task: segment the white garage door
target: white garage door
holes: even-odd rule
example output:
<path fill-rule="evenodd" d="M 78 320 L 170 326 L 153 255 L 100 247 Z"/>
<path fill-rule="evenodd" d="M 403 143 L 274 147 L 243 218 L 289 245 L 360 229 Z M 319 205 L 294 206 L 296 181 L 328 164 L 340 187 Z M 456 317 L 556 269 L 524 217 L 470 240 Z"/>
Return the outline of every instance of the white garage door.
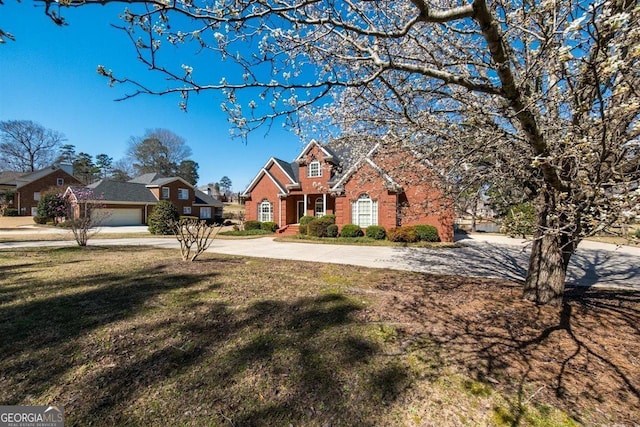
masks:
<path fill-rule="evenodd" d="M 99 218 L 100 225 L 107 226 L 117 226 L 140 225 L 142 224 L 142 209 L 134 209 L 128 208 L 126 209 L 97 209 L 94 213 L 97 218 Z"/>

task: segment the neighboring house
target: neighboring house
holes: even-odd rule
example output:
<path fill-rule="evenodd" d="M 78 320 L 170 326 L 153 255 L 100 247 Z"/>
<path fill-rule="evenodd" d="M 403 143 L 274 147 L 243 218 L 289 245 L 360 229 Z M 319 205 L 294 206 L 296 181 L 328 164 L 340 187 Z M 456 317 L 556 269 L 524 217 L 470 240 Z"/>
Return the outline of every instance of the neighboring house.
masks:
<path fill-rule="evenodd" d="M 334 213 L 338 227 L 350 223 L 357 224 L 364 228 L 370 225 L 379 225 L 389 229 L 403 225 L 429 224 L 437 228 L 442 241 L 453 241 L 454 208 L 451 198 L 447 197 L 441 187 L 442 179 L 429 162 L 419 160 L 416 154 L 404 148 L 379 144 L 367 154 L 355 160 L 349 160 L 353 156 L 313 141 L 307 145 L 296 159 L 291 163 L 271 157 L 242 194 L 245 201 L 246 220 L 275 221 L 281 229 L 299 223 L 300 218 L 305 215 L 321 216 Z"/>
<path fill-rule="evenodd" d="M 51 188 L 59 187 L 61 192 L 70 185 L 77 185 L 82 183 L 72 175 L 72 166 L 63 164 L 59 166 L 52 166 L 32 172 L 3 172 L 0 176 L 0 191 L 4 192 L 9 191 L 14 193 L 13 200 L 9 205 L 18 210 L 18 214 L 22 216 L 37 216 L 37 207 L 41 193 Z"/>
<path fill-rule="evenodd" d="M 126 182 L 104 179 L 83 187 L 70 187 L 67 191 L 74 199 L 80 190 L 90 189 L 95 197 L 95 202 L 102 206 L 95 212 L 102 217 L 101 225 L 119 226 L 126 225 L 140 225 L 147 224 L 147 220 L 155 205 L 161 200 L 167 200 L 173 203 L 181 215 L 192 216 L 207 220 L 218 220 L 222 218 L 223 203 L 195 188 L 186 181 L 179 177 L 166 177 L 153 173 L 148 173 Z"/>

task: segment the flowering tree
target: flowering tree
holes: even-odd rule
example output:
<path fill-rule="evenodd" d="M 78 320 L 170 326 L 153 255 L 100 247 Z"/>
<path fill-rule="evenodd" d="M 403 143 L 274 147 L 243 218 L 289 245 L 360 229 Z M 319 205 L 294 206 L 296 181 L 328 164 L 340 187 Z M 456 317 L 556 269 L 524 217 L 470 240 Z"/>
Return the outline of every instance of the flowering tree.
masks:
<path fill-rule="evenodd" d="M 45 219 L 55 221 L 57 222 L 60 218 L 64 218 L 67 213 L 68 202 L 64 196 L 59 190 L 58 188 L 53 188 L 43 191 L 37 206 L 37 216 Z"/>
<path fill-rule="evenodd" d="M 67 201 L 67 210 L 66 215 L 68 224 L 69 223 L 75 239 L 79 246 L 83 247 L 87 245 L 89 238 L 98 233 L 99 227 L 109 215 L 104 209 L 104 205 L 101 201 L 102 197 L 94 193 L 92 189 L 81 187 L 70 187 L 65 193 L 64 197 Z"/>
<path fill-rule="evenodd" d="M 212 89 L 224 91 L 227 101 L 222 105 L 240 136 L 281 116 L 305 135 L 338 135 L 352 147 L 367 151 L 362 134 L 385 136 L 387 141 L 409 144 L 411 149 L 423 151 L 445 175 L 460 182 L 468 180 L 504 188 L 533 203 L 537 215 L 532 252 L 525 285 L 525 297 L 539 303 L 561 303 L 567 266 L 581 239 L 637 212 L 638 157 L 640 97 L 640 7 L 635 0 L 561 1 L 414 0 L 363 2 L 323 0 L 194 0 L 158 1 L 130 0 L 121 28 L 129 34 L 140 59 L 152 70 L 163 74 L 175 85 L 156 88 L 123 77 L 103 65 L 97 70 L 114 84 L 123 83 L 135 89 L 124 98 L 144 94 L 179 94 L 181 107 L 187 109 L 189 93 Z M 167 45 L 181 45 L 190 53 L 189 45 L 229 62 L 229 75 L 218 82 L 206 81 L 210 73 L 187 63 L 162 63 L 161 50 Z M 63 24 L 64 18 L 53 11 L 60 5 L 79 6 L 107 0 L 42 0 L 50 17 Z"/>

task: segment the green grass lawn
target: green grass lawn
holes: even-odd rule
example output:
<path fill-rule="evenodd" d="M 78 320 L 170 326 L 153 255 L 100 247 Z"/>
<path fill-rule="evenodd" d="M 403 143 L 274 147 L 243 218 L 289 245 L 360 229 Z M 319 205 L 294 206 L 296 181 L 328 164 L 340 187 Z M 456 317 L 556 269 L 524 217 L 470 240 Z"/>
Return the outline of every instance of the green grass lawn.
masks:
<path fill-rule="evenodd" d="M 571 294 L 564 309 L 538 308 L 521 301 L 519 285 L 504 281 L 460 278 L 322 264 L 204 254 L 196 263 L 181 262 L 178 250 L 109 248 L 91 246 L 86 248 L 30 249 L 0 252 L 0 405 L 64 405 L 67 425 L 306 426 L 399 425 L 525 425 L 548 426 L 631 423 L 638 414 L 640 380 L 637 375 L 640 295 L 628 293 L 586 292 Z"/>

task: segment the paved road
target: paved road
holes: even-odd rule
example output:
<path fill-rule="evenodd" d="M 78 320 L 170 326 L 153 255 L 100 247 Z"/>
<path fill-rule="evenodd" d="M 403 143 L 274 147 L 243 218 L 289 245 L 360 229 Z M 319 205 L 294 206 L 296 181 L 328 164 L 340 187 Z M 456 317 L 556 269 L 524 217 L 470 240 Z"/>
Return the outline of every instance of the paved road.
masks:
<path fill-rule="evenodd" d="M 503 278 L 520 281 L 525 277 L 529 253 L 529 244 L 519 239 L 511 239 L 501 236 L 477 234 L 458 240 L 461 247 L 452 249 L 439 249 L 355 246 L 275 242 L 271 237 L 243 240 L 214 240 L 209 252 L 246 256 L 345 264 L 433 273 Z M 640 248 L 584 241 L 573 257 L 568 272 L 567 284 L 574 285 L 640 289 Z M 89 245 L 151 245 L 170 248 L 178 248 L 178 242 L 171 238 L 115 239 L 103 239 L 95 238 L 89 241 Z M 30 242 L 0 242 L 0 249 L 39 246 L 75 245 L 74 241 L 54 241 Z"/>

